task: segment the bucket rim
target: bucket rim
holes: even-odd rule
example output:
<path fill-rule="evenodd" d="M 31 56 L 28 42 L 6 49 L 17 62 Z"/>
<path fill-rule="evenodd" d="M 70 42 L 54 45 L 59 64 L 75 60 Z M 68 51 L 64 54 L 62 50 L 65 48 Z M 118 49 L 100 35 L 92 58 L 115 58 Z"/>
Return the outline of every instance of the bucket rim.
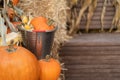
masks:
<path fill-rule="evenodd" d="M 32 30 L 32 32 L 51 32 L 56 31 L 58 27 L 56 27 L 52 30 L 47 30 L 43 31 L 37 30 Z"/>
<path fill-rule="evenodd" d="M 58 29 L 57 25 L 53 30 L 47 30 L 43 31 L 37 30 L 26 30 L 22 27 L 18 27 L 19 30 L 30 32 L 52 32 L 57 30 Z"/>

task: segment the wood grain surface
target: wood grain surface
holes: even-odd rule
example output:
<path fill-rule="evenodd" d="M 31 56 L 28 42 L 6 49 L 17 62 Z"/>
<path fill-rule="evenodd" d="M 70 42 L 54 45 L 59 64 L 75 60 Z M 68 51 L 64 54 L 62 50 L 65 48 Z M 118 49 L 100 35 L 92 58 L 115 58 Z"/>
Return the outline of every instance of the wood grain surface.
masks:
<path fill-rule="evenodd" d="M 120 80 L 120 34 L 118 33 L 101 33 L 87 34 L 83 33 L 85 34 L 79 35 L 75 37 L 69 41 L 61 48 L 60 53 L 61 61 L 65 63 L 65 67 L 68 69 L 65 73 L 66 80 Z"/>

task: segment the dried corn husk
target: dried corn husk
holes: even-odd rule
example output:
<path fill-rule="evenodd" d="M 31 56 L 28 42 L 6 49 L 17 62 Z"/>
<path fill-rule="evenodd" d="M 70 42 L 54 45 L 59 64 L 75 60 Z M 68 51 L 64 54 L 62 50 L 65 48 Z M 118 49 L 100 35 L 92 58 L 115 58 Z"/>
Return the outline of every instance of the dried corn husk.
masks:
<path fill-rule="evenodd" d="M 4 23 L 5 23 L 5 21 L 2 17 L 0 13 L 0 31 L 1 41 L 1 45 L 6 46 L 6 43 L 5 36 L 7 32 L 7 28 Z"/>
<path fill-rule="evenodd" d="M 22 42 L 22 38 L 20 33 L 19 32 L 15 33 L 17 32 L 13 32 L 6 34 L 6 35 L 5 39 L 6 37 L 6 41 L 7 45 L 10 45 L 11 43 L 12 40 L 14 45 L 15 44 L 18 45 L 18 43 Z M 0 36 L 0 46 L 4 46 L 2 44 L 2 38 Z"/>

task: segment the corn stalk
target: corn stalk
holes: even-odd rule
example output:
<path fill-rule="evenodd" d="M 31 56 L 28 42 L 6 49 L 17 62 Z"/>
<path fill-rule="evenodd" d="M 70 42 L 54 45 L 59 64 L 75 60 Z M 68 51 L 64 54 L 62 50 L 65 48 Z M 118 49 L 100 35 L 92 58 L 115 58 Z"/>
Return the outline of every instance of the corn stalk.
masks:
<path fill-rule="evenodd" d="M 104 30 L 104 18 L 106 10 L 107 0 L 104 0 L 103 9 L 102 8 L 101 19 L 101 32 L 105 31 Z"/>
<path fill-rule="evenodd" d="M 120 0 L 113 0 L 113 4 L 115 8 L 115 14 L 113 19 L 111 28 L 110 28 L 109 32 L 112 32 L 113 28 L 116 27 L 117 27 L 117 31 L 115 32 L 120 32 Z"/>
<path fill-rule="evenodd" d="M 83 2 L 80 9 L 77 17 L 75 21 L 76 21 L 74 26 L 72 27 L 71 28 L 69 32 L 70 35 L 76 34 L 75 33 L 79 30 L 80 26 L 79 26 L 81 22 L 81 20 L 85 11 L 85 9 L 86 11 L 88 7 L 88 12 L 89 10 L 87 17 L 86 31 L 87 33 L 89 29 L 89 24 L 91 23 L 91 19 L 93 15 L 97 5 L 97 0 L 83 0 L 85 1 L 80 1 Z"/>

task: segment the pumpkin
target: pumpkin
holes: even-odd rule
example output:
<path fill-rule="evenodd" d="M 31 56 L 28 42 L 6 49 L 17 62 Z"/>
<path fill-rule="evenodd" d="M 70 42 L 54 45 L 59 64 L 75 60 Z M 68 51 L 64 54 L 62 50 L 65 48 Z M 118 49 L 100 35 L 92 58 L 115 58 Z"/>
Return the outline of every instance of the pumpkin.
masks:
<path fill-rule="evenodd" d="M 13 5 L 17 5 L 19 1 L 20 0 L 12 0 L 13 4 Z"/>
<path fill-rule="evenodd" d="M 60 63 L 56 60 L 52 58 L 48 59 L 50 60 L 43 59 L 39 60 L 40 70 L 40 80 L 57 80 L 58 79 L 60 75 L 61 69 Z"/>
<path fill-rule="evenodd" d="M 51 20 L 47 20 L 45 17 L 39 16 L 41 17 L 36 17 L 31 20 L 31 23 L 34 28 L 34 30 L 46 31 L 47 30 L 53 30 L 54 28 L 54 27 L 51 22 Z"/>
<path fill-rule="evenodd" d="M 39 80 L 39 69 L 38 60 L 36 58 L 31 52 L 26 49 L 22 47 L 14 46 L 14 48 L 12 47 L 4 46 L 0 46 L 0 80 Z"/>

